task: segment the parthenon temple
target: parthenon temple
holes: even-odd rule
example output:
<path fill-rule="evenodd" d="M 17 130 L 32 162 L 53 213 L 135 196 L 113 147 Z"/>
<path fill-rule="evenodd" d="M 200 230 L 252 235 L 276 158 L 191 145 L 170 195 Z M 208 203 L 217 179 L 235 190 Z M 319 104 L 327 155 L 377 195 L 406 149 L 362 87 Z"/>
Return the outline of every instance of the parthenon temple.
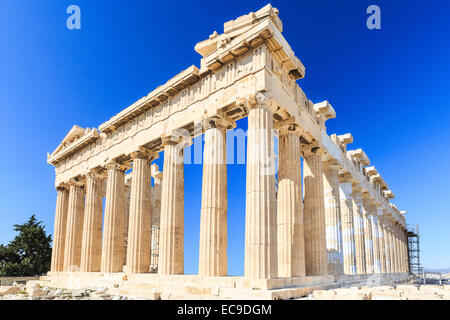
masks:
<path fill-rule="evenodd" d="M 283 27 L 276 8 L 269 5 L 225 23 L 223 33 L 214 32 L 207 39 L 196 44 L 195 49 L 201 56 L 200 67 L 191 66 L 96 128 L 73 127 L 47 161 L 55 167 L 56 207 L 51 271 L 41 280 L 56 287 L 87 286 L 94 283 L 120 290 L 162 297 L 199 296 L 226 298 L 292 298 L 307 294 L 311 288 L 331 287 L 340 283 L 362 283 L 376 277 L 383 279 L 405 278 L 409 272 L 405 214 L 390 202 L 395 196 L 362 149 L 348 150 L 354 138 L 351 134 L 327 134 L 326 121 L 337 116 L 329 101 L 312 103 L 296 81 L 305 77 L 305 68 L 282 35 Z M 245 252 L 243 277 L 227 274 L 227 178 L 226 131 L 235 129 L 237 121 L 246 117 L 248 122 L 246 158 L 246 200 L 241 212 L 245 215 Z M 199 135 L 204 135 L 203 167 L 198 275 L 184 275 L 184 174 L 183 151 Z M 162 169 L 151 162 L 164 153 Z M 275 153 L 274 140 L 278 138 L 278 149 Z M 277 153 L 278 169 L 274 166 Z"/>

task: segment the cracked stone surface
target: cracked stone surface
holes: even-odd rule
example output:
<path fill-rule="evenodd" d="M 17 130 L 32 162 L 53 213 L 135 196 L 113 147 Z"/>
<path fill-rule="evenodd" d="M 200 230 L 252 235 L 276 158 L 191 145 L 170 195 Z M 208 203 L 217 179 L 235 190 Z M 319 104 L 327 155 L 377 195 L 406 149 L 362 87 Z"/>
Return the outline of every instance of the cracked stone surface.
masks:
<path fill-rule="evenodd" d="M 34 284 L 28 287 L 22 284 L 15 284 L 12 286 L 6 286 L 0 287 L 0 300 L 133 300 L 137 299 L 123 295 L 108 293 L 108 289 L 104 287 L 85 289 L 75 289 L 77 290 L 54 288 L 46 287 L 42 287 L 37 284 Z M 139 298 L 139 300 L 147 300 L 144 298 Z"/>

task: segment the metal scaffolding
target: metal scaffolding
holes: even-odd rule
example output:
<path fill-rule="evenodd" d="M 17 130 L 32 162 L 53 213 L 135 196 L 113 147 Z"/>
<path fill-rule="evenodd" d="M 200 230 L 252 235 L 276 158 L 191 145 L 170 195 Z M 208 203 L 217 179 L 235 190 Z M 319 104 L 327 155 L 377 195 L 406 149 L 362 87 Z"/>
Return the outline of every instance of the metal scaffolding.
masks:
<path fill-rule="evenodd" d="M 409 272 L 421 278 L 423 274 L 423 269 L 421 265 L 420 258 L 420 246 L 419 225 L 407 225 L 408 250 L 408 254 Z"/>

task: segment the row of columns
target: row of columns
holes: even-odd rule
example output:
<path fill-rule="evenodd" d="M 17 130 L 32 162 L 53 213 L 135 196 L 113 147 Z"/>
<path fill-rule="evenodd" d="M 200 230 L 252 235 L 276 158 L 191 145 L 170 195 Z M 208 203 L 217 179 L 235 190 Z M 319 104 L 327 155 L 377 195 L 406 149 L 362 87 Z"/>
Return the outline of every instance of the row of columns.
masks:
<path fill-rule="evenodd" d="M 368 193 L 364 193 L 349 174 L 339 174 L 336 164 L 332 162 L 324 162 L 324 183 L 325 204 L 327 212 L 325 216 L 328 220 L 326 224 L 328 265 L 329 274 L 339 274 L 342 266 L 345 274 L 401 273 L 408 272 L 407 253 L 407 241 L 405 233 L 400 226 L 391 221 L 376 203 L 371 200 Z M 336 253 L 337 246 L 334 240 L 342 238 L 342 248 L 341 252 Z M 335 219 L 335 215 L 340 215 L 340 226 Z M 333 191 L 339 187 L 339 192 Z M 343 261 L 340 265 L 335 262 Z M 338 260 L 336 256 L 343 258 Z"/>
<path fill-rule="evenodd" d="M 148 272 L 150 264 L 150 249 L 152 218 L 151 202 L 150 165 L 152 157 L 144 152 L 138 152 L 131 155 L 133 162 L 133 177 L 131 185 L 130 200 L 127 204 L 124 173 L 127 168 L 117 163 L 111 163 L 106 166 L 107 177 L 98 170 L 86 174 L 84 183 L 73 180 L 68 183 L 68 188 L 57 188 L 57 201 L 51 271 L 113 272 L 122 272 L 125 260 L 131 273 Z M 103 180 L 107 178 L 104 219 L 103 216 Z M 130 205 L 128 218 L 127 216 L 126 205 Z M 159 179 L 155 179 L 155 190 L 159 183 Z"/>
<path fill-rule="evenodd" d="M 278 189 L 276 189 L 274 144 L 272 132 L 274 125 L 273 109 L 270 101 L 264 97 L 258 96 L 248 103 L 248 124 L 244 274 L 246 278 L 259 279 L 337 274 L 356 274 L 407 271 L 405 235 L 398 226 L 388 221 L 349 176 L 339 174 L 337 163 L 323 162 L 323 152 L 319 145 L 300 145 L 300 127 L 291 123 L 276 125 L 279 132 L 279 156 Z M 52 271 L 74 271 L 77 267 L 86 272 L 122 272 L 125 260 L 128 273 L 146 273 L 155 262 L 152 253 L 151 161 L 158 156 L 143 149 L 130 155 L 132 162 L 132 177 L 128 219 L 126 213 L 124 173 L 127 168 L 116 162 L 107 164 L 107 180 L 104 222 L 102 218 L 102 180 L 106 177 L 98 171 L 87 173 L 85 184 L 72 180 L 69 184 L 69 190 L 58 187 L 52 267 Z M 227 276 L 227 195 L 226 130 L 235 125 L 231 122 L 219 117 L 208 119 L 205 129 L 205 140 L 200 231 L 199 274 L 206 276 Z M 189 142 L 174 136 L 162 138 L 164 150 L 164 171 L 162 176 L 157 269 L 159 274 L 184 274 L 184 182 L 183 149 Z M 304 196 L 302 201 L 301 155 L 303 159 Z M 128 226 L 125 253 L 124 238 L 124 225 Z"/>

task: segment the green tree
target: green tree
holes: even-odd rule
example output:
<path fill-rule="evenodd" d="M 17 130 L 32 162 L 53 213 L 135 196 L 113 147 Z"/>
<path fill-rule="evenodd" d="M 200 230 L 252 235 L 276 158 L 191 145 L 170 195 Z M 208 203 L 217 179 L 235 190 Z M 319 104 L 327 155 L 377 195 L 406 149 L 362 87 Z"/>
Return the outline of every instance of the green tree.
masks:
<path fill-rule="evenodd" d="M 50 269 L 51 257 L 51 235 L 47 236 L 41 221 L 37 221 L 34 213 L 24 224 L 18 225 L 14 225 L 14 231 L 19 233 L 7 246 L 0 245 L 0 276 L 4 277 L 23 276 L 35 276 L 44 274 Z"/>

